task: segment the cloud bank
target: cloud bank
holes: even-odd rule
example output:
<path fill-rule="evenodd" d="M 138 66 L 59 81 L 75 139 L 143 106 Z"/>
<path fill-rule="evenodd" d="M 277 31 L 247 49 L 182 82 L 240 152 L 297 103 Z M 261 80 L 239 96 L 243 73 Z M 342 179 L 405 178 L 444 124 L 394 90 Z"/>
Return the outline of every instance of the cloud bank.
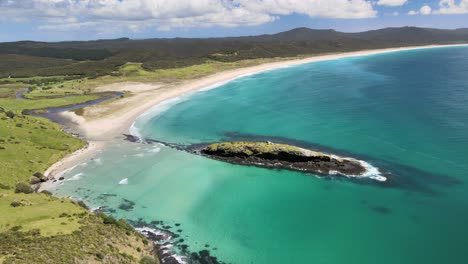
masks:
<path fill-rule="evenodd" d="M 19 22 L 32 21 L 37 24 L 37 28 L 44 30 L 67 31 L 72 30 L 76 31 L 113 32 L 128 30 L 136 32 L 154 28 L 162 31 L 177 28 L 254 26 L 275 21 L 286 15 L 297 14 L 305 15 L 312 18 L 351 19 L 373 18 L 377 16 L 376 6 L 391 7 L 404 6 L 409 0 L 0 0 L 0 20 Z M 419 10 L 407 12 L 411 15 L 447 14 L 468 14 L 468 0 L 440 0 L 438 6 L 423 5 Z M 390 14 L 400 14 L 396 11 Z"/>
<path fill-rule="evenodd" d="M 214 26 L 229 27 L 258 25 L 278 20 L 280 15 L 301 14 L 316 18 L 328 18 L 347 19 L 370 18 L 374 17 L 378 14 L 370 1 L 366 0 L 228 0 L 77 0 L 0 0 L 0 7 L 2 18 L 10 20 L 39 20 L 42 24 L 38 28 L 53 30 L 62 30 L 95 29 L 98 25 L 103 28 L 111 27 L 113 23 L 118 23 L 120 28 L 124 27 L 136 31 L 150 27 L 154 27 L 160 30 L 168 30 L 174 28 L 209 27 Z"/>
<path fill-rule="evenodd" d="M 401 6 L 407 3 L 409 1 L 407 0 L 379 0 L 377 3 L 377 5 L 388 6 Z"/>

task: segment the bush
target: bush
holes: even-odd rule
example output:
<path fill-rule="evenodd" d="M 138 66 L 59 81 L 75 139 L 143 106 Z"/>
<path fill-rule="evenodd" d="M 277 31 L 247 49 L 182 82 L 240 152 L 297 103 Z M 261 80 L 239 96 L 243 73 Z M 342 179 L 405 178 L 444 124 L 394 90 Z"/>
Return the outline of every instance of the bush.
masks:
<path fill-rule="evenodd" d="M 98 252 L 97 254 L 96 252 L 96 256 L 99 260 L 103 260 L 105 256 L 103 256 L 105 255 L 100 252 Z"/>
<path fill-rule="evenodd" d="M 44 178 L 45 177 L 43 173 L 39 172 L 36 172 L 32 175 L 40 179 Z"/>
<path fill-rule="evenodd" d="M 154 257 L 148 256 L 144 256 L 140 261 L 139 263 L 142 264 L 159 264 L 159 260 L 158 262 Z"/>
<path fill-rule="evenodd" d="M 52 196 L 53 195 L 50 191 L 44 190 L 40 192 L 43 194 Z"/>
<path fill-rule="evenodd" d="M 7 111 L 6 114 L 8 117 L 12 119 L 13 118 L 16 116 L 14 112 L 10 111 Z"/>
<path fill-rule="evenodd" d="M 96 214 L 98 215 L 96 216 L 98 216 L 102 219 L 104 224 L 108 224 L 117 225 L 117 220 L 111 216 L 109 216 L 101 212 Z"/>
<path fill-rule="evenodd" d="M 22 206 L 22 203 L 20 201 L 14 200 L 10 205 L 13 207 L 17 207 Z"/>
<path fill-rule="evenodd" d="M 10 228 L 10 231 L 15 232 L 20 231 L 18 230 L 22 229 L 22 226 L 14 226 Z"/>
<path fill-rule="evenodd" d="M 73 200 L 72 202 L 77 205 L 87 210 L 89 210 L 89 208 L 83 201 L 79 200 Z"/>
<path fill-rule="evenodd" d="M 4 184 L 0 183 L 0 189 L 8 190 L 11 189 L 10 186 L 8 186 Z"/>
<path fill-rule="evenodd" d="M 127 222 L 125 220 L 121 219 L 117 220 L 113 217 L 100 212 L 101 213 L 97 213 L 97 217 L 98 216 L 102 219 L 104 224 L 111 225 L 113 225 L 121 229 L 132 232 L 134 231 L 133 227 Z"/>
<path fill-rule="evenodd" d="M 25 183 L 21 182 L 17 184 L 15 188 L 15 193 L 22 193 L 29 194 L 34 192 L 34 191 L 31 186 L 27 183 Z"/>

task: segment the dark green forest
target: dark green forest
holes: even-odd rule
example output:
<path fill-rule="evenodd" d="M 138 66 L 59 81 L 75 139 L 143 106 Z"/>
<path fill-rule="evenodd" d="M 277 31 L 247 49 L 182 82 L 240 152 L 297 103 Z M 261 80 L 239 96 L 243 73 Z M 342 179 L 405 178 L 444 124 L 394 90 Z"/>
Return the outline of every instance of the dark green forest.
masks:
<path fill-rule="evenodd" d="M 288 57 L 370 49 L 435 44 L 448 44 L 468 42 L 468 29 L 448 30 L 410 27 L 388 28 L 357 33 L 345 33 L 332 30 L 315 30 L 307 28 L 299 28 L 276 34 L 255 36 L 199 39 L 180 38 L 168 39 L 146 39 L 134 40 L 125 38 L 110 40 L 60 42 L 51 43 L 27 41 L 0 43 L 0 78 L 10 77 L 59 76 L 96 77 L 110 74 L 120 66 L 128 62 L 142 63 L 143 68 L 147 70 L 164 69 L 200 64 L 210 60 L 225 62 L 230 62 L 248 59 Z"/>

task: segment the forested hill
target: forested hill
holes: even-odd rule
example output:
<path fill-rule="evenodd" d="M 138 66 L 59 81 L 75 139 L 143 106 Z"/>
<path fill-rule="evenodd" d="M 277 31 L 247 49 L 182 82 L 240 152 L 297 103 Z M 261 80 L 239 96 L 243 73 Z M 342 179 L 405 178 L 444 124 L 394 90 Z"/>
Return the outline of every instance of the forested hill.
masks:
<path fill-rule="evenodd" d="M 60 42 L 51 43 L 28 41 L 0 43 L 0 77 L 18 77 L 41 76 L 74 75 L 93 77 L 110 74 L 120 66 L 128 62 L 135 62 L 142 63 L 143 68 L 150 70 L 187 66 L 203 63 L 210 60 L 229 62 L 247 59 L 286 57 L 324 53 L 350 51 L 405 46 L 460 43 L 468 42 L 468 29 L 447 30 L 426 28 L 408 27 L 388 28 L 356 33 L 345 33 L 332 30 L 317 30 L 306 28 L 299 28 L 275 34 L 255 36 L 199 39 L 192 38 L 156 39 L 133 40 L 125 38 L 110 40 Z"/>

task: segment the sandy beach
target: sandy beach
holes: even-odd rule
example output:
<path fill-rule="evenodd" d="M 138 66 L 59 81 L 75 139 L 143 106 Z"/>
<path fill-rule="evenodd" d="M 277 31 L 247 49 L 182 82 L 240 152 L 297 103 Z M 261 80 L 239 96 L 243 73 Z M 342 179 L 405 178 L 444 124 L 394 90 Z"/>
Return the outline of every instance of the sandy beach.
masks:
<path fill-rule="evenodd" d="M 396 48 L 369 50 L 327 55 L 321 55 L 307 58 L 262 64 L 255 66 L 225 71 L 197 79 L 171 84 L 146 84 L 125 82 L 95 88 L 94 92 L 111 91 L 130 91 L 132 96 L 86 108 L 84 116 L 79 116 L 72 112 L 61 113 L 65 117 L 75 123 L 80 133 L 88 142 L 87 147 L 69 155 L 46 170 L 45 176 L 53 177 L 92 157 L 95 153 L 101 150 L 114 141 L 124 139 L 123 134 L 129 134 L 129 129 L 138 117 L 159 103 L 188 93 L 197 91 L 207 87 L 219 85 L 240 77 L 274 69 L 302 64 L 358 56 L 363 56 L 407 50 L 453 46 L 464 46 L 468 44 L 461 44 L 457 45 L 438 45 Z M 46 184 L 42 189 L 48 189 Z"/>

